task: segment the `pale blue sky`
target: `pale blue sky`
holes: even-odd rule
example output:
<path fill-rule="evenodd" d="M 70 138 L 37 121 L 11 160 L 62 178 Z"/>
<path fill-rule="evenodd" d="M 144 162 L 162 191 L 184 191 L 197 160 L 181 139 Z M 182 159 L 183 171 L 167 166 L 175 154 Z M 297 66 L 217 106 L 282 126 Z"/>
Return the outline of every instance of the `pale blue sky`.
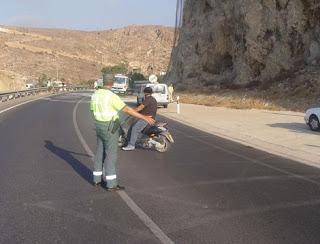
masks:
<path fill-rule="evenodd" d="M 115 28 L 136 24 L 139 25 L 157 25 L 174 26 L 175 20 L 175 14 L 176 0 L 1 0 L 0 5 L 0 25 L 8 25 L 34 27 L 63 28 L 85 30 L 97 30 Z"/>

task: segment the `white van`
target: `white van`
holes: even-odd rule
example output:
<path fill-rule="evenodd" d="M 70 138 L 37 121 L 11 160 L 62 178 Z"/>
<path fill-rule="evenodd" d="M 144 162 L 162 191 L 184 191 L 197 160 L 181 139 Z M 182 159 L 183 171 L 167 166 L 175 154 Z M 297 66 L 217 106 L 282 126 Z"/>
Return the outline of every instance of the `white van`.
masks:
<path fill-rule="evenodd" d="M 152 95 L 156 100 L 158 104 L 158 106 L 162 106 L 165 108 L 167 108 L 169 103 L 169 97 L 168 88 L 166 84 L 157 84 L 149 83 L 144 86 L 142 86 L 140 91 L 137 96 L 137 105 L 139 105 L 143 102 L 144 98 L 144 94 L 143 91 L 145 87 L 151 87 L 153 91 L 153 93 Z"/>

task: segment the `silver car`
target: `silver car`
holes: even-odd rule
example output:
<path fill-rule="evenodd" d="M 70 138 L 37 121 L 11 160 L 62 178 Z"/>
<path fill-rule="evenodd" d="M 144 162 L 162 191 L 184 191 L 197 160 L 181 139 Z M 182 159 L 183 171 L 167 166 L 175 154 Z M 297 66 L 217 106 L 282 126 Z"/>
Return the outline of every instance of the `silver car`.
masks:
<path fill-rule="evenodd" d="M 147 84 L 143 85 L 145 86 L 141 86 L 140 91 L 137 96 L 137 105 L 139 105 L 143 102 L 144 98 L 144 94 L 143 91 L 145 87 L 151 87 L 153 91 L 153 93 L 152 95 L 156 100 L 158 104 L 158 106 L 162 106 L 165 108 L 167 108 L 169 103 L 169 99 L 168 88 L 166 84 L 154 84 L 151 83 Z"/>
<path fill-rule="evenodd" d="M 316 131 L 320 130 L 320 123 L 319 125 L 320 117 L 320 108 L 318 107 L 314 107 L 316 108 L 311 108 L 306 111 L 305 116 L 304 118 L 306 123 L 310 128 L 312 131 Z"/>

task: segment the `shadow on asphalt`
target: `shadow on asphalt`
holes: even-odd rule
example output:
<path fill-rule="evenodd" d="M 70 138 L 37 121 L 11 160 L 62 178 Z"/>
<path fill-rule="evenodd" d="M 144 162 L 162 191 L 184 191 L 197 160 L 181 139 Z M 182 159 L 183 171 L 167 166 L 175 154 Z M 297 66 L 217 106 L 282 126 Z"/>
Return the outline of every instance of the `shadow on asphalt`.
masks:
<path fill-rule="evenodd" d="M 320 148 L 320 146 L 318 145 L 304 144 L 307 146 L 316 148 Z"/>
<path fill-rule="evenodd" d="M 302 123 L 275 123 L 273 124 L 268 124 L 268 126 L 275 128 L 282 128 L 287 129 L 294 132 L 310 134 L 315 134 L 315 132 L 310 131 L 306 124 Z"/>
<path fill-rule="evenodd" d="M 78 155 L 87 157 L 91 157 L 89 155 L 85 154 L 78 153 L 66 150 L 55 145 L 50 141 L 46 140 L 45 141 L 45 145 L 44 147 L 62 159 L 66 162 L 84 179 L 89 183 L 91 184 L 93 180 L 92 177 L 92 170 L 75 158 L 73 155 Z"/>
<path fill-rule="evenodd" d="M 291 114 L 284 112 L 285 113 L 279 112 L 275 112 L 265 111 L 261 111 L 262 113 L 266 113 L 271 114 L 280 115 L 294 117 L 299 117 L 303 118 L 303 116 L 295 114 Z"/>

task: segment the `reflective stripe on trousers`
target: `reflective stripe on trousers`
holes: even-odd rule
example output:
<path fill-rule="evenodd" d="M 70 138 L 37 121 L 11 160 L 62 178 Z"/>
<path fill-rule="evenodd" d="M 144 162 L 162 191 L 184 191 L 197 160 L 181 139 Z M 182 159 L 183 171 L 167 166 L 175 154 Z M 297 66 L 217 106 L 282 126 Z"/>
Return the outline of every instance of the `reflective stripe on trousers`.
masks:
<path fill-rule="evenodd" d="M 117 176 L 115 175 L 110 175 L 106 176 L 106 178 L 107 182 L 109 180 L 113 180 L 117 178 Z"/>

